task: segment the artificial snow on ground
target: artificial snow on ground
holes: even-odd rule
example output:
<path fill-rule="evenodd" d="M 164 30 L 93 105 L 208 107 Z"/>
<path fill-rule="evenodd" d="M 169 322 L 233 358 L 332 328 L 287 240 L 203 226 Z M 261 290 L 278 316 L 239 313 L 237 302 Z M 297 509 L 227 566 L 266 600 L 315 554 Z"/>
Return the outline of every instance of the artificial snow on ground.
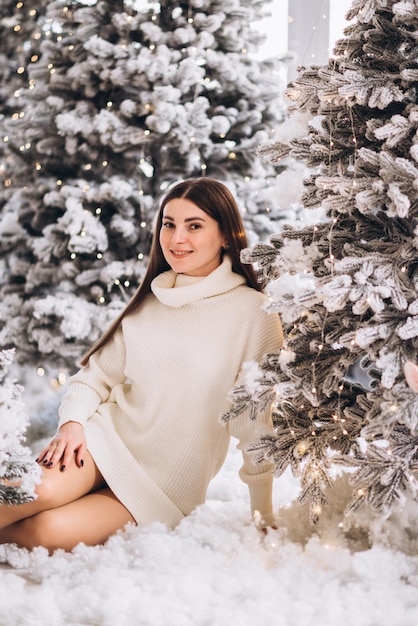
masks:
<path fill-rule="evenodd" d="M 157 523 L 144 528 L 131 526 L 109 539 L 105 546 L 91 547 L 80 545 L 70 554 L 59 550 L 50 557 L 42 547 L 30 552 L 12 545 L 0 545 L 0 626 L 264 626 L 418 626 L 418 505 L 410 504 L 384 522 L 364 512 L 342 528 L 342 514 L 350 493 L 346 477 L 339 476 L 330 495 L 331 502 L 316 528 L 310 526 L 306 507 L 295 503 L 298 481 L 288 473 L 275 481 L 274 495 L 280 529 L 263 536 L 250 520 L 247 488 L 239 479 L 240 454 L 232 444 L 225 466 L 211 484 L 207 501 L 173 531 Z M 50 425 L 40 424 L 28 438 L 35 453 Z"/>

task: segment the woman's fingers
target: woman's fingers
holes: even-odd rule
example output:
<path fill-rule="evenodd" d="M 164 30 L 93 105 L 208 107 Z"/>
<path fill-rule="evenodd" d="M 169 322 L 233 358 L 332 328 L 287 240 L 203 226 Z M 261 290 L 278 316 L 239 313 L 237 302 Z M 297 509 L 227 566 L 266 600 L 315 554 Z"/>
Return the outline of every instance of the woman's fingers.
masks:
<path fill-rule="evenodd" d="M 55 437 L 42 451 L 38 457 L 37 462 L 43 465 L 48 467 L 52 467 L 54 463 L 56 463 L 62 455 L 61 444 L 55 440 Z"/>
<path fill-rule="evenodd" d="M 84 458 L 87 450 L 83 427 L 79 423 L 71 422 L 62 426 L 54 437 L 44 449 L 38 457 L 37 462 L 48 468 L 52 468 L 59 462 L 61 471 L 65 471 L 65 468 L 75 459 L 78 466 L 82 467 L 84 463 Z"/>
<path fill-rule="evenodd" d="M 61 471 L 65 471 L 66 467 L 75 459 L 75 461 L 78 467 L 83 467 L 84 463 L 84 458 L 87 450 L 85 442 L 83 442 L 77 447 L 71 447 L 69 444 L 65 449 L 63 456 L 62 454 L 61 465 Z"/>
<path fill-rule="evenodd" d="M 86 454 L 87 448 L 85 440 L 83 442 L 75 452 L 76 452 L 76 462 L 79 467 L 83 467 L 84 463 L 84 458 Z"/>

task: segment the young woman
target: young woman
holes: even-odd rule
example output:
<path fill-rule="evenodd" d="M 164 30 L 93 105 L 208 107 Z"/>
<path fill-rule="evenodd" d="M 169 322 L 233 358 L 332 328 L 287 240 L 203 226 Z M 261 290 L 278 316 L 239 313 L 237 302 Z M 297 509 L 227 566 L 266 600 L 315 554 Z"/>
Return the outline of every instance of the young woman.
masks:
<path fill-rule="evenodd" d="M 208 484 L 221 467 L 227 454 L 230 436 L 236 437 L 244 457 L 240 477 L 249 487 L 252 512 L 259 511 L 267 526 L 273 525 L 272 500 L 272 467 L 268 464 L 254 465 L 245 448 L 271 429 L 270 410 L 253 421 L 245 413 L 223 425 L 218 416 L 229 408 L 228 393 L 238 381 L 244 362 L 258 361 L 267 353 L 276 352 L 282 344 L 281 324 L 277 315 L 267 313 L 263 307 L 267 300 L 252 267 L 240 263 L 240 251 L 248 245 L 235 200 L 225 185 L 208 177 L 182 181 L 169 189 L 160 206 L 148 269 L 141 285 L 122 314 L 82 360 L 82 369 L 70 379 L 68 388 L 62 399 L 58 431 L 37 458 L 43 469 L 43 478 L 37 489 L 37 499 L 27 504 L 0 507 L 0 543 L 11 542 L 30 548 L 43 545 L 52 551 L 58 548 L 70 550 L 80 542 L 91 545 L 102 543 L 112 534 L 130 522 L 142 525 L 156 520 L 173 527 L 205 500 Z"/>

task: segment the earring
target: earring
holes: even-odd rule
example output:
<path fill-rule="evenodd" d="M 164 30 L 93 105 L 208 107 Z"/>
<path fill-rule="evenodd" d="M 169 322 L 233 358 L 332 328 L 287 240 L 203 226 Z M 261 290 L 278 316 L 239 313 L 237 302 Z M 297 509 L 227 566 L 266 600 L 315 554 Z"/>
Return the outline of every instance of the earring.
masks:
<path fill-rule="evenodd" d="M 228 250 L 229 248 L 229 246 L 226 242 L 223 247 L 224 250 Z"/>

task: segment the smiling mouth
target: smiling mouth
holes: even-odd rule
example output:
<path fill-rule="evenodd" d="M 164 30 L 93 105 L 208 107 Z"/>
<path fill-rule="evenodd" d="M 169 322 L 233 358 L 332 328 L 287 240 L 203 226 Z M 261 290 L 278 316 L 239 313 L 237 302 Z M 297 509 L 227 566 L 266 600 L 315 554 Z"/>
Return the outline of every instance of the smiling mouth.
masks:
<path fill-rule="evenodd" d="M 184 257 L 192 253 L 191 251 L 180 251 L 170 250 L 171 254 L 176 257 Z"/>

